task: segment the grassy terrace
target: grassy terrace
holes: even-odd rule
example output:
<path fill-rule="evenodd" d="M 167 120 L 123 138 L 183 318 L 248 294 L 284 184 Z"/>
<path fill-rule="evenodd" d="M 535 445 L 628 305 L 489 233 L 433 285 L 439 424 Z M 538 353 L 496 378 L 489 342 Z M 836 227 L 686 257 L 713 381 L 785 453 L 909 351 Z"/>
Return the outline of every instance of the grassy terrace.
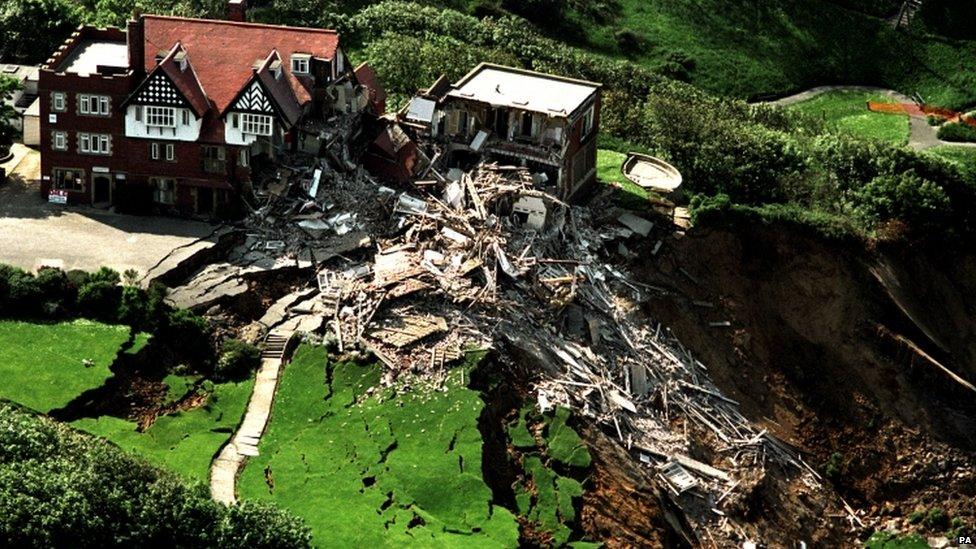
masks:
<path fill-rule="evenodd" d="M 121 326 L 112 326 L 84 320 L 51 324 L 41 324 L 13 321 L 0 321 L 0 375 L 4 379 L 0 386 L 0 396 L 44 413 L 63 407 L 84 392 L 102 386 L 111 375 L 110 367 L 121 347 L 129 338 L 129 328 Z M 91 366 L 84 365 L 86 359 L 92 362 Z"/>
<path fill-rule="evenodd" d="M 840 132 L 861 138 L 882 141 L 898 146 L 907 145 L 909 134 L 909 119 L 907 115 L 899 114 L 876 113 L 868 110 L 866 105 L 867 101 L 884 102 L 892 102 L 892 98 L 880 93 L 859 91 L 839 90 L 827 92 L 789 107 L 793 111 L 803 113 L 813 118 L 823 121 L 827 126 Z"/>
<path fill-rule="evenodd" d="M 253 386 L 253 379 L 244 382 L 215 384 L 204 406 L 160 417 L 144 432 L 137 432 L 135 423 L 114 417 L 86 418 L 72 422 L 72 426 L 110 440 L 124 449 L 143 456 L 151 463 L 168 468 L 195 480 L 207 482 L 212 459 L 236 428 L 242 417 Z M 178 401 L 192 386 L 192 379 L 169 375 L 166 380 L 170 388 L 168 401 Z"/>
<path fill-rule="evenodd" d="M 453 370 L 443 392 L 419 389 L 394 397 L 382 389 L 368 397 L 365 390 L 378 384 L 380 369 L 374 365 L 328 363 L 325 349 L 302 345 L 282 376 L 271 422 L 259 448 L 261 455 L 249 461 L 239 480 L 238 489 L 241 498 L 267 499 L 304 518 L 312 529 L 315 542 L 324 546 L 397 547 L 407 545 L 422 547 L 512 547 L 518 544 L 518 526 L 510 511 L 491 505 L 491 492 L 482 477 L 482 439 L 476 423 L 484 404 L 477 393 L 461 385 L 461 368 Z"/>

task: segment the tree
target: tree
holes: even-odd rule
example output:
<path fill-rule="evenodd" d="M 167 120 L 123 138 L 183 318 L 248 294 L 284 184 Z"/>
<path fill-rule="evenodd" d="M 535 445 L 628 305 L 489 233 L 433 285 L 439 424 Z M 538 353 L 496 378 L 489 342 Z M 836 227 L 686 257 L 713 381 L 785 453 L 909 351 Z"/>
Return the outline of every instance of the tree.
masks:
<path fill-rule="evenodd" d="M 4 0 L 0 5 L 0 59 L 29 64 L 41 63 L 71 34 L 81 21 L 80 11 L 70 0 Z"/>
<path fill-rule="evenodd" d="M 17 132 L 11 122 L 19 115 L 7 101 L 11 98 L 13 93 L 19 88 L 19 83 L 8 77 L 0 76 L 0 157 L 4 156 L 12 143 L 16 136 Z"/>

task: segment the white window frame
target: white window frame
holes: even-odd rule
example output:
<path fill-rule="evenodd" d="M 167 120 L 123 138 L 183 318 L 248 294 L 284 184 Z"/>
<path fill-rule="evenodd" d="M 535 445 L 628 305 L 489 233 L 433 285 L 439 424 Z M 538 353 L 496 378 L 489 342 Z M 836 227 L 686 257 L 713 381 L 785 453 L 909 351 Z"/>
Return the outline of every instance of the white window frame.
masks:
<path fill-rule="evenodd" d="M 273 131 L 273 118 L 269 115 L 245 113 L 241 113 L 240 126 L 242 133 L 249 135 L 264 136 L 271 136 Z"/>
<path fill-rule="evenodd" d="M 166 143 L 165 146 L 165 160 L 171 162 L 175 161 L 175 146 L 171 143 Z"/>
<path fill-rule="evenodd" d="M 595 106 L 591 105 L 588 109 L 583 116 L 583 121 L 582 125 L 581 138 L 589 135 L 593 129 L 594 121 L 595 110 Z"/>
<path fill-rule="evenodd" d="M 310 65 L 311 55 L 296 54 L 291 57 L 291 69 L 293 74 L 299 74 L 306 75 L 310 74 Z"/>
<path fill-rule="evenodd" d="M 186 109 L 181 109 L 181 121 L 182 125 L 190 125 L 190 111 Z"/>
<path fill-rule="evenodd" d="M 52 131 L 52 149 L 58 151 L 68 151 L 68 136 L 67 132 L 63 131 Z"/>
<path fill-rule="evenodd" d="M 250 154 L 249 149 L 245 148 L 241 148 L 238 154 L 238 166 L 245 168 L 249 167 L 250 161 Z"/>
<path fill-rule="evenodd" d="M 171 178 L 151 178 L 153 190 L 153 201 L 158 204 L 171 206 L 176 204 L 176 180 Z"/>
<path fill-rule="evenodd" d="M 78 142 L 79 153 L 86 154 L 106 156 L 111 155 L 111 136 L 107 134 L 78 133 Z"/>
<path fill-rule="evenodd" d="M 52 112 L 67 112 L 67 94 L 64 92 L 52 92 Z"/>
<path fill-rule="evenodd" d="M 110 97 L 102 95 L 79 94 L 78 99 L 79 105 L 78 109 L 79 114 L 93 116 L 110 116 Z"/>
<path fill-rule="evenodd" d="M 154 143 L 150 143 L 150 158 L 153 160 L 159 160 L 160 154 L 159 143 L 152 142 Z"/>
<path fill-rule="evenodd" d="M 146 113 L 144 117 L 146 125 L 150 127 L 167 128 L 176 128 L 176 109 L 173 107 L 145 106 Z"/>

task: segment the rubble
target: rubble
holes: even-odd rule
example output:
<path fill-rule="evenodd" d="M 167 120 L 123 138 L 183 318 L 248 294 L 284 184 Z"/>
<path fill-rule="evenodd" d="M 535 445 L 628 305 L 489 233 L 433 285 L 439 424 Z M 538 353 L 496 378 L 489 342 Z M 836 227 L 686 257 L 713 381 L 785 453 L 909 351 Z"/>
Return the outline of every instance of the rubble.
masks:
<path fill-rule="evenodd" d="M 255 263 L 310 265 L 316 273 L 309 286 L 279 300 L 261 321 L 267 329 L 321 332 L 341 351 L 369 351 L 386 365 L 383 382 L 391 385 L 406 373 L 442 379 L 443 367 L 478 349 L 501 349 L 500 360 L 534 367 L 540 376 L 535 388 L 540 410 L 565 405 L 608 431 L 639 462 L 655 467 L 662 482 L 693 523 L 727 525 L 731 519 L 716 511 L 735 492 L 744 473 L 776 466 L 816 489 L 821 481 L 794 450 L 752 425 L 709 379 L 708 369 L 661 326 L 642 315 L 639 304 L 662 290 L 641 283 L 613 261 L 616 254 L 629 255 L 628 243 L 651 236 L 655 223 L 628 211 L 598 212 L 568 204 L 541 189 L 547 178 L 526 168 L 482 161 L 469 170 L 442 166 L 437 149 L 416 150 L 425 167 L 411 170 L 410 182 L 393 190 L 348 161 L 355 131 L 323 142 L 322 156 L 295 154 L 282 159 L 280 167 L 267 171 L 255 190 L 257 203 L 247 221 L 248 238 L 239 255 Z M 693 435 L 711 448 L 712 464 L 691 458 Z M 379 130 L 403 147 L 417 147 L 396 124 Z M 420 117 L 424 103 L 417 103 L 411 112 Z M 360 151 L 376 143 L 365 136 Z M 200 273 L 204 280 L 216 280 L 215 275 Z"/>

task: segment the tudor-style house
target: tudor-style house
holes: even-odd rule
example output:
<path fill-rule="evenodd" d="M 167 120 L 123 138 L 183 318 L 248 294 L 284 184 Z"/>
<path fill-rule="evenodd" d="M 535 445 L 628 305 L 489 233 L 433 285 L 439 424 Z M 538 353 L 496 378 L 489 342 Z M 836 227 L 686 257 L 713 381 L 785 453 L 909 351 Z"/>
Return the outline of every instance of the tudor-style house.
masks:
<path fill-rule="evenodd" d="M 127 29 L 80 27 L 41 68 L 38 85 L 41 111 L 42 194 L 53 201 L 102 206 L 114 205 L 129 211 L 168 211 L 206 215 L 221 213 L 250 182 L 252 167 L 264 164 L 286 151 L 316 152 L 322 123 L 335 112 L 358 112 L 367 107 L 373 94 L 359 85 L 340 48 L 336 31 L 245 23 L 244 0 L 229 0 L 227 21 L 143 15 L 128 23 Z"/>
<path fill-rule="evenodd" d="M 479 159 L 524 166 L 539 174 L 539 186 L 564 200 L 572 199 L 596 180 L 596 149 L 600 110 L 600 84 L 503 66 L 484 63 L 475 68 L 451 87 L 442 81 L 434 85 L 424 97 L 414 98 L 406 115 L 407 121 L 429 123 L 432 136 L 446 143 L 449 165 L 463 166 Z"/>

